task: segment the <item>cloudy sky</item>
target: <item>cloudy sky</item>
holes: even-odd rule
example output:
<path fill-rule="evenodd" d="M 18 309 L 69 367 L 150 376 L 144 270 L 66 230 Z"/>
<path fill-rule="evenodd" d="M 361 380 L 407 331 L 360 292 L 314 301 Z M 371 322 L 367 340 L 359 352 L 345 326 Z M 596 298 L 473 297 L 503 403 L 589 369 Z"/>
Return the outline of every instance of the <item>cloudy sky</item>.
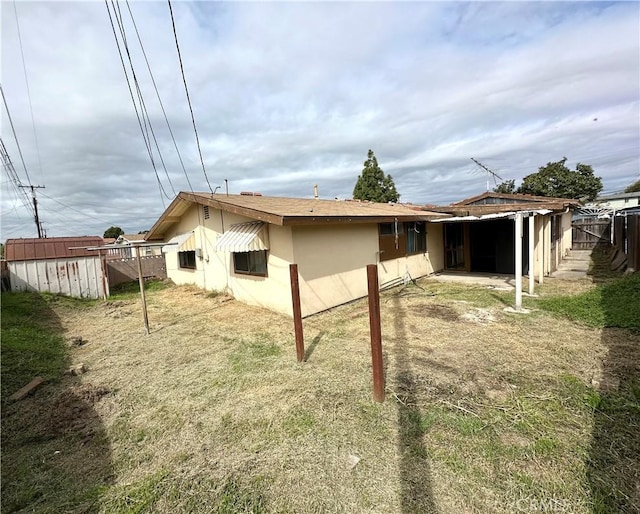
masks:
<path fill-rule="evenodd" d="M 231 192 L 254 191 L 281 196 L 311 196 L 316 183 L 323 198 L 350 197 L 369 148 L 373 149 L 383 170 L 393 176 L 403 201 L 418 203 L 447 203 L 485 191 L 485 177 L 469 158 L 474 156 L 505 179 L 520 179 L 546 163 L 567 156 L 570 168 L 579 162 L 591 164 L 609 192 L 619 190 L 640 177 L 640 8 L 638 2 L 374 3 L 282 3 L 174 2 L 173 7 L 185 70 L 209 182 L 214 189 L 228 179 Z M 48 236 L 99 234 L 114 223 L 130 233 L 149 228 L 177 191 L 190 189 L 142 56 L 126 3 L 119 4 L 136 73 L 167 172 L 153 150 L 164 194 L 160 190 L 131 101 L 104 2 L 5 2 L 1 3 L 2 85 L 31 182 L 47 187 L 38 191 L 41 216 Z M 131 2 L 130 6 L 193 190 L 207 191 L 181 77 L 167 2 Z M 0 209 L 2 224 L 0 238 L 36 236 L 35 225 L 16 193 L 8 174 L 3 171 Z M 28 182 L 3 105 L 1 136 L 22 183 Z"/>

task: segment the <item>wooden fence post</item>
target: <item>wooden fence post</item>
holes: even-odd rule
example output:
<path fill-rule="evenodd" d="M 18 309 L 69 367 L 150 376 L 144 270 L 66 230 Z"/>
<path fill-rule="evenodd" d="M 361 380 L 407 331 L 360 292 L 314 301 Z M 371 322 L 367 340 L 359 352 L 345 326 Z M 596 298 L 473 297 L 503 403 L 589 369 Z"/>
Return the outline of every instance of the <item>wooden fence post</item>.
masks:
<path fill-rule="evenodd" d="M 137 266 L 139 285 L 142 303 L 143 317 L 144 319 L 145 331 L 147 335 L 150 333 L 149 328 L 146 300 L 145 294 L 144 281 L 140 257 L 140 246 L 134 247 L 136 254 Z"/>
<path fill-rule="evenodd" d="M 373 391 L 374 399 L 379 402 L 384 402 L 385 395 L 384 390 L 384 376 L 382 352 L 380 309 L 380 303 L 378 279 L 377 264 L 369 264 L 367 270 L 369 313 L 371 342 L 373 375 Z"/>
<path fill-rule="evenodd" d="M 290 264 L 290 275 L 294 324 L 297 361 L 301 363 L 304 359 L 304 338 L 302 320 L 300 299 L 299 282 L 298 269 L 297 264 Z"/>

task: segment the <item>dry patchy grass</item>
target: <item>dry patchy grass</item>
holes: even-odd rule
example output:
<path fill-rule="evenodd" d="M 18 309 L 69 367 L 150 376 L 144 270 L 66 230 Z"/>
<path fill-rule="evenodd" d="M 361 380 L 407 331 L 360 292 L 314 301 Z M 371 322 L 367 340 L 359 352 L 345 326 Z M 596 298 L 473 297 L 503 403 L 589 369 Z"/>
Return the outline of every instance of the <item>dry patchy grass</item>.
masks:
<path fill-rule="evenodd" d="M 101 489 L 93 508 L 106 512 L 511 512 L 530 502 L 556 500 L 573 512 L 591 512 L 592 500 L 588 466 L 596 406 L 600 393 L 591 380 L 601 380 L 608 349 L 600 332 L 539 312 L 527 317 L 508 316 L 501 310 L 510 300 L 509 293 L 424 280 L 413 286 L 386 291 L 381 299 L 387 400 L 383 405 L 372 402 L 367 302 L 358 301 L 309 318 L 304 322 L 308 359 L 304 364 L 296 363 L 291 319 L 186 286 L 153 291 L 148 298 L 151 335 L 144 335 L 138 301 L 131 299 L 102 302 L 81 310 L 64 303 L 54 305 L 68 335 L 81 335 L 89 343 L 71 351 L 74 363 L 84 362 L 90 371 L 81 377 L 83 385 L 105 393 L 90 404 L 102 424 L 113 477 L 109 485 Z M 24 417 L 39 400 L 37 395 L 17 407 Z M 616 337 L 638 344 L 638 336 L 622 330 Z M 566 293 L 566 287 L 548 284 L 546 294 Z M 361 458 L 353 468 L 351 455 Z"/>

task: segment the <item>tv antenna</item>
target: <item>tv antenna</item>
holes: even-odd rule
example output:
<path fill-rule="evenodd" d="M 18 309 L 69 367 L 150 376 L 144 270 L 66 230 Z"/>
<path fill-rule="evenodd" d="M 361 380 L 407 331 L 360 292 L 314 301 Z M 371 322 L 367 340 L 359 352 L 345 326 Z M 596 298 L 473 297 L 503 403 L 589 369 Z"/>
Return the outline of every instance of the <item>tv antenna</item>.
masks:
<path fill-rule="evenodd" d="M 489 189 L 489 183 L 490 177 L 493 177 L 494 181 L 497 186 L 497 178 L 501 181 L 505 180 L 492 170 L 471 156 L 471 160 L 483 169 L 487 173 L 486 182 L 486 190 L 488 193 Z"/>

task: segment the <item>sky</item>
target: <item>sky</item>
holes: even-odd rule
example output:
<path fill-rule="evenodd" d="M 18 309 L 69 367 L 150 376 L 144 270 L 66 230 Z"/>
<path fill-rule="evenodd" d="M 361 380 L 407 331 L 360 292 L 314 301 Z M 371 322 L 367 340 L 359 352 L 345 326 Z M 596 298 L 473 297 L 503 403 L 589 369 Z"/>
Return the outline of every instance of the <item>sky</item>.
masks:
<path fill-rule="evenodd" d="M 603 179 L 605 192 L 619 191 L 640 177 L 640 5 L 636 2 L 471 2 L 275 3 L 172 1 L 175 24 L 206 172 L 202 168 L 180 69 L 167 2 L 118 2 L 134 69 L 165 167 L 153 146 L 154 170 L 134 111 L 105 2 L 1 2 L 1 82 L 24 162 L 26 172 L 3 104 L 1 137 L 21 183 L 46 186 L 37 190 L 40 215 L 47 236 L 100 235 L 113 224 L 132 234 L 151 227 L 178 191 L 208 191 L 229 184 L 229 192 L 253 191 L 275 196 L 312 197 L 315 183 L 322 198 L 349 198 L 370 148 L 374 151 L 381 168 L 393 177 L 402 202 L 444 204 L 484 192 L 487 176 L 469 159 L 473 156 L 504 179 L 520 180 L 547 163 L 567 157 L 567 165 L 590 164 Z M 37 236 L 32 216 L 17 195 L 13 181 L 3 167 L 0 203 L 0 239 Z M 176 144 L 171 138 L 132 23 L 129 6 L 138 29 Z"/>

